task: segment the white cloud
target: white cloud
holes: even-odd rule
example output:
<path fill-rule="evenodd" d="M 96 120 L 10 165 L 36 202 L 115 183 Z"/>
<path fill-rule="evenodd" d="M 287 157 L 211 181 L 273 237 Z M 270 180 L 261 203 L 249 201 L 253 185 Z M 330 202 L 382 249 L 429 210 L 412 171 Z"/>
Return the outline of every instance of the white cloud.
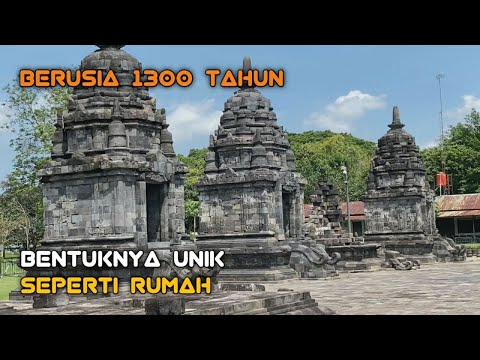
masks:
<path fill-rule="evenodd" d="M 187 143 L 195 138 L 207 136 L 213 133 L 218 126 L 222 113 L 215 104 L 214 99 L 208 99 L 204 101 L 179 104 L 173 107 L 173 109 L 167 112 L 167 121 L 170 125 L 169 131 L 171 130 L 175 144 Z"/>
<path fill-rule="evenodd" d="M 461 98 L 463 99 L 463 104 L 462 106 L 445 111 L 444 115 L 444 119 L 447 125 L 453 125 L 459 122 L 464 120 L 465 116 L 471 112 L 473 108 L 480 112 L 480 99 L 472 95 L 465 95 Z"/>
<path fill-rule="evenodd" d="M 438 145 L 438 141 L 436 140 L 433 140 L 429 141 L 425 143 L 419 145 L 420 149 L 425 149 L 434 147 Z"/>
<path fill-rule="evenodd" d="M 305 124 L 324 129 L 340 132 L 350 132 L 354 121 L 360 118 L 368 111 L 380 109 L 384 108 L 386 106 L 385 95 L 376 96 L 364 93 L 358 90 L 352 90 L 347 95 L 338 97 L 334 103 L 328 104 L 325 108 L 323 112 L 317 112 L 312 114 L 305 120 Z"/>

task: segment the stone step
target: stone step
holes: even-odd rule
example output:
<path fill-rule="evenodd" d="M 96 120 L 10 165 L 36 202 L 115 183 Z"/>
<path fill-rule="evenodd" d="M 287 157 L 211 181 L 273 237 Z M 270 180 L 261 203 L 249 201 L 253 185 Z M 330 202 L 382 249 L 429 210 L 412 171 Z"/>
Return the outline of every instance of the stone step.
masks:
<path fill-rule="evenodd" d="M 274 314 L 277 315 L 304 315 L 302 314 L 309 315 L 325 315 L 330 314 L 324 312 L 319 308 L 317 303 L 313 304 L 307 304 L 296 306 L 298 307 L 291 308 L 286 311 L 279 314 Z"/>
<path fill-rule="evenodd" d="M 294 302 L 301 301 L 308 299 L 310 299 L 310 295 L 309 293 L 301 292 L 290 292 L 286 293 L 282 293 L 278 296 L 267 298 L 265 299 L 264 303 L 267 308 L 272 308 L 286 304 Z"/>
<path fill-rule="evenodd" d="M 225 294 L 229 297 L 223 299 L 219 298 L 216 302 L 201 302 L 203 303 L 194 302 L 186 304 L 186 314 L 199 315 L 239 315 L 270 314 L 285 313 L 307 307 L 313 307 L 317 305 L 308 292 L 297 292 L 273 293 L 251 292 L 248 299 L 241 300 L 235 296 L 244 296 L 246 292 L 236 292 L 237 295 L 233 294 L 231 295 Z"/>
<path fill-rule="evenodd" d="M 186 303 L 187 313 L 190 306 L 197 308 L 190 314 L 201 315 L 231 315 L 252 312 L 262 312 L 262 309 L 266 309 L 282 305 L 286 303 L 290 303 L 302 300 L 304 296 L 303 293 L 288 293 L 280 294 L 276 293 L 270 297 L 264 297 L 264 294 L 256 292 L 252 294 L 254 299 L 243 301 L 239 301 L 235 299 L 227 300 L 219 302 L 219 304 L 215 306 L 210 306 L 206 303 L 193 305 Z"/>
<path fill-rule="evenodd" d="M 303 300 L 291 302 L 285 304 L 272 307 L 258 309 L 239 313 L 234 314 L 236 315 L 258 315 L 262 314 L 277 315 L 296 310 L 310 307 L 318 305 L 315 300 L 311 299 L 306 299 L 308 300 Z"/>
<path fill-rule="evenodd" d="M 0 303 L 0 315 L 11 315 L 16 313 L 16 311 L 13 306 L 12 306 L 5 304 Z"/>
<path fill-rule="evenodd" d="M 236 314 L 234 315 L 269 315 L 268 309 L 263 307 L 255 310 L 244 312 Z"/>
<path fill-rule="evenodd" d="M 335 313 L 325 312 L 321 310 L 318 306 L 313 306 L 315 307 L 308 307 L 300 309 L 293 310 L 283 314 L 281 315 L 297 315 L 295 316 L 302 315 L 335 315 Z"/>
<path fill-rule="evenodd" d="M 318 306 L 318 305 L 315 300 L 311 299 L 307 300 L 306 300 L 284 305 L 273 309 L 268 309 L 268 313 L 271 315 L 277 315 L 286 313 L 292 311 L 310 307 Z"/>

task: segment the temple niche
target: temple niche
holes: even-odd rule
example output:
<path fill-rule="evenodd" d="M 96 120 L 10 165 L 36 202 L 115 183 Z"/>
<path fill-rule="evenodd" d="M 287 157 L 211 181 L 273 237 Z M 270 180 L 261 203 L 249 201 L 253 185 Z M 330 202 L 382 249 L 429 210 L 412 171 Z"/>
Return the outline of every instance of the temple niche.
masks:
<path fill-rule="evenodd" d="M 405 125 L 400 122 L 399 108 L 395 106 L 393 110 L 393 122 L 389 125 L 390 130 L 378 140 L 378 149 L 372 163 L 368 179 L 368 190 L 364 198 L 366 220 L 365 241 L 381 242 L 387 250 L 394 250 L 404 255 L 409 259 L 418 260 L 422 263 L 435 261 L 432 253 L 433 243 L 433 236 L 437 235 L 433 201 L 434 195 L 426 179 L 426 172 L 419 149 L 415 142 L 415 138 L 403 129 Z"/>
<path fill-rule="evenodd" d="M 122 50 L 122 46 L 102 45 L 97 50 L 82 60 L 80 70 L 101 70 L 105 73 L 112 69 L 120 83 L 117 88 L 92 87 L 88 88 L 76 87 L 70 99 L 67 112 L 58 114 L 51 159 L 39 173 L 43 182 L 46 233 L 41 246 L 58 249 L 147 249 L 168 248 L 171 243 L 177 243 L 185 233 L 184 214 L 184 176 L 187 169 L 176 157 L 173 147 L 172 135 L 169 131 L 164 109 L 157 109 L 155 99 L 149 95 L 147 88 L 132 88 L 133 70 L 141 70 L 142 66 L 138 60 Z"/>
<path fill-rule="evenodd" d="M 290 147 L 287 135 L 278 123 L 270 101 L 254 88 L 243 87 L 227 100 L 218 130 L 211 136 L 204 175 L 198 185 L 200 204 L 200 222 L 197 246 L 203 249 L 222 249 L 226 251 L 225 259 L 226 267 L 219 275 L 224 278 L 250 280 L 274 280 L 297 276 L 289 266 L 290 251 L 286 243 L 303 237 L 304 196 L 305 178 L 295 170 L 295 157 Z M 251 69 L 250 59 L 244 58 L 244 71 Z"/>

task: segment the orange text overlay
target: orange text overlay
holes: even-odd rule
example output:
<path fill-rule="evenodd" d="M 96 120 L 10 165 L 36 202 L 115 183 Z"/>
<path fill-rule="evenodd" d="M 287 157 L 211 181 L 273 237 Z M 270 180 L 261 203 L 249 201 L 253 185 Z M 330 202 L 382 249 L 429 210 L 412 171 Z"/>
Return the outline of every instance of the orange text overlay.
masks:
<path fill-rule="evenodd" d="M 159 86 L 169 88 L 175 85 L 182 87 L 189 87 L 194 82 L 194 77 L 191 71 L 184 69 L 177 71 L 167 69 L 160 71 L 150 69 L 142 70 L 134 70 L 131 75 L 123 78 L 121 83 L 113 71 L 89 70 L 37 69 L 39 70 L 22 69 L 19 73 L 19 83 L 21 87 L 37 87 L 41 88 L 52 87 L 97 87 L 115 88 L 123 86 L 128 86 L 140 88 L 147 88 Z M 218 69 L 207 69 L 205 73 L 211 87 L 219 86 L 227 88 L 234 87 L 283 87 L 285 82 L 285 75 L 283 70 L 260 70 L 237 71 L 227 70 L 223 73 Z"/>
<path fill-rule="evenodd" d="M 240 70 L 234 72 L 228 69 L 223 75 L 219 69 L 208 69 L 205 73 L 209 78 L 209 83 L 212 88 L 219 84 L 222 87 L 276 87 L 274 86 L 283 87 L 285 82 L 285 77 L 284 70 L 264 70 L 261 72 L 258 70 L 247 70 L 249 71 Z"/>
<path fill-rule="evenodd" d="M 119 279 L 116 277 L 24 277 L 21 281 L 21 293 L 25 295 L 38 294 L 54 294 L 65 290 L 65 294 L 74 295 L 99 294 L 118 294 L 119 290 Z M 192 294 L 211 293 L 211 277 L 191 279 L 188 278 L 182 279 L 175 277 L 171 279 L 160 277 L 153 278 L 133 277 L 130 280 L 130 290 L 131 294 L 165 294 L 169 292 L 176 294 Z"/>

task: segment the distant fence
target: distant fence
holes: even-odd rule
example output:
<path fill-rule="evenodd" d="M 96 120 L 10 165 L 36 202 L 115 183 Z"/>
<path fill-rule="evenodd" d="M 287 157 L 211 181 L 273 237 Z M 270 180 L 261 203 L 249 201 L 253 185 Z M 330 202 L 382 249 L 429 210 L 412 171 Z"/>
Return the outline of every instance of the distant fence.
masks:
<path fill-rule="evenodd" d="M 468 257 L 477 256 L 475 257 L 480 257 L 480 249 L 467 249 L 466 252 L 466 256 Z"/>
<path fill-rule="evenodd" d="M 473 235 L 464 235 L 456 236 L 454 237 L 454 241 L 458 244 L 459 244 L 480 243 L 480 235 L 476 234 L 471 234 Z"/>
<path fill-rule="evenodd" d="M 25 275 L 25 270 L 21 269 L 18 265 L 18 259 L 0 259 L 0 277 L 15 276 L 21 276 Z"/>

